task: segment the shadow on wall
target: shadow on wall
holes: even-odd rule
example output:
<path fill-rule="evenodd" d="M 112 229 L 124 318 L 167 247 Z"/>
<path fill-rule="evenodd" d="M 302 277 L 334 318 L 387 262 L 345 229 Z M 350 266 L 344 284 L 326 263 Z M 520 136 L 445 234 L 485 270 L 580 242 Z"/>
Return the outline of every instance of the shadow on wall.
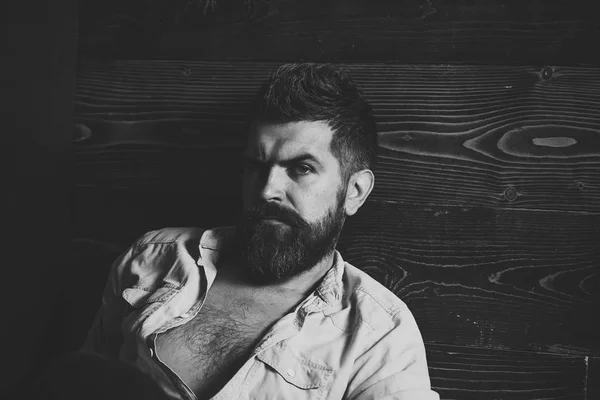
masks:
<path fill-rule="evenodd" d="M 84 398 L 88 400 L 162 400 L 167 398 L 158 385 L 150 378 L 135 368 L 117 360 L 109 359 L 98 354 L 88 353 L 72 353 L 50 363 L 43 372 L 28 389 L 28 393 L 22 393 L 17 397 L 35 400 L 61 400 L 80 399 Z"/>

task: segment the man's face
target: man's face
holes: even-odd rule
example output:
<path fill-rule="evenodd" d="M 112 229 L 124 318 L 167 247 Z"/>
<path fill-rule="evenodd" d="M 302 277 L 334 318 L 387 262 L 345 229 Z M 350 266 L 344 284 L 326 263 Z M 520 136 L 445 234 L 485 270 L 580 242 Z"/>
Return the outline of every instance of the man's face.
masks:
<path fill-rule="evenodd" d="M 298 275 L 312 268 L 334 249 L 345 219 L 345 185 L 342 181 L 340 164 L 330 151 L 330 145 L 333 133 L 325 122 L 303 122 L 280 125 L 259 125 L 249 136 L 245 153 L 246 163 L 243 181 L 243 201 L 244 213 L 237 230 L 242 258 L 253 273 L 253 277 L 261 281 L 275 281 Z"/>

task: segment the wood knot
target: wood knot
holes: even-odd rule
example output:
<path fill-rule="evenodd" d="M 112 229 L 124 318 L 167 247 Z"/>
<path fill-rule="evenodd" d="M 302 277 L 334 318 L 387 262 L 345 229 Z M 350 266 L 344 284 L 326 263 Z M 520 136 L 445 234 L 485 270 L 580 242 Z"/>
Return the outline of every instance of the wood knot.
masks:
<path fill-rule="evenodd" d="M 182 74 L 187 77 L 191 76 L 192 74 L 192 70 L 191 68 L 187 66 L 183 66 L 182 69 Z"/>
<path fill-rule="evenodd" d="M 553 71 L 551 67 L 544 67 L 541 73 L 541 76 L 543 80 L 550 80 L 553 76 Z"/>
<path fill-rule="evenodd" d="M 584 190 L 586 186 L 585 185 L 584 183 L 578 180 L 576 180 L 575 183 L 578 190 L 580 191 Z"/>
<path fill-rule="evenodd" d="M 532 143 L 537 146 L 553 147 L 555 148 L 568 147 L 577 144 L 577 140 L 569 137 L 544 137 L 540 138 L 533 138 Z"/>
<path fill-rule="evenodd" d="M 92 134 L 92 132 L 90 128 L 86 125 L 82 124 L 75 124 L 74 127 L 73 139 L 72 139 L 75 143 L 84 141 L 90 138 Z"/>
<path fill-rule="evenodd" d="M 511 202 L 514 201 L 517 197 L 517 192 L 515 188 L 513 187 L 508 187 L 504 192 L 504 196 L 507 200 Z"/>
<path fill-rule="evenodd" d="M 449 213 L 449 211 L 445 210 L 440 210 L 442 211 L 438 211 L 434 213 L 434 216 L 437 217 L 445 215 L 448 215 Z"/>

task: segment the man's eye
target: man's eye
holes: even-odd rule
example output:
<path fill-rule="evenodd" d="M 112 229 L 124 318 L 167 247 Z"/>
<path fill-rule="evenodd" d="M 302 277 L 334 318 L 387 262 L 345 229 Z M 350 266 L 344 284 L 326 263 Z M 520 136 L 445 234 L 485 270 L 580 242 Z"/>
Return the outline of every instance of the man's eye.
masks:
<path fill-rule="evenodd" d="M 312 172 L 313 170 L 310 166 L 303 164 L 302 164 L 294 167 L 293 168 L 293 172 L 297 175 L 306 175 Z"/>

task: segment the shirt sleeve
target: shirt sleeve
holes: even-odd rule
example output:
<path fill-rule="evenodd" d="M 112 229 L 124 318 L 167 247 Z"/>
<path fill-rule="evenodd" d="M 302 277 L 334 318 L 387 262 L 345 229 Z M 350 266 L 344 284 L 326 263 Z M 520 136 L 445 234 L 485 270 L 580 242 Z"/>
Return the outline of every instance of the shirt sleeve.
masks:
<path fill-rule="evenodd" d="M 419 330 L 413 316 L 407 308 L 404 308 L 393 316 L 395 324 L 394 328 L 378 338 L 372 346 L 354 362 L 357 367 L 356 372 L 349 383 L 346 400 L 439 400 L 439 395 L 431 389 L 424 344 Z"/>
<path fill-rule="evenodd" d="M 83 344 L 79 351 L 97 353 L 112 357 L 117 358 L 123 341 L 123 336 L 121 328 L 122 321 L 128 309 L 128 303 L 121 297 L 122 289 L 121 275 L 123 271 L 133 257 L 138 245 L 139 240 L 130 247 L 113 262 L 106 284 L 103 291 L 101 305 L 97 311 L 91 327 Z"/>

